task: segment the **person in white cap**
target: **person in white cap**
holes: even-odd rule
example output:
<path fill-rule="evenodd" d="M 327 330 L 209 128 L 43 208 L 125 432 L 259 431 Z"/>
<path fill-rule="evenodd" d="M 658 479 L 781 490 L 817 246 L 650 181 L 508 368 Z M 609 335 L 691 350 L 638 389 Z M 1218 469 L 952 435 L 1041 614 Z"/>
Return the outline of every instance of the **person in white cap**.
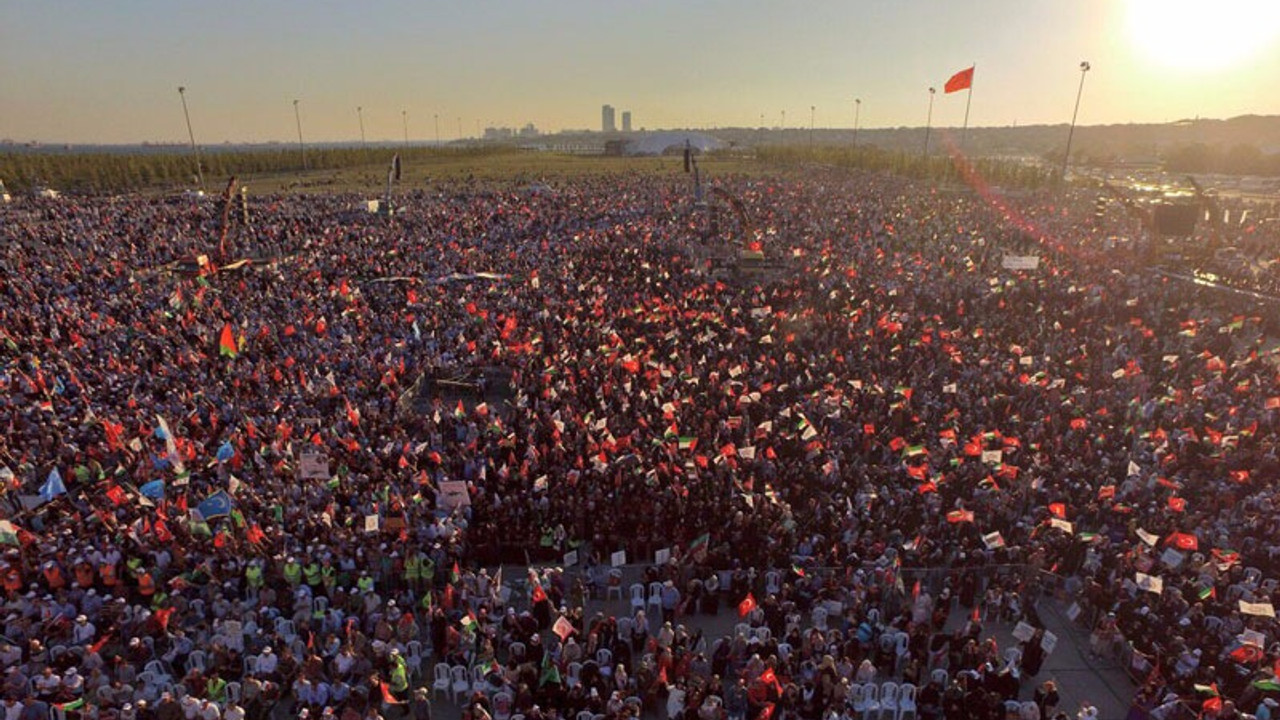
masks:
<path fill-rule="evenodd" d="M 87 616 L 82 614 L 75 618 L 75 622 L 72 628 L 72 640 L 75 645 L 86 645 L 91 643 L 96 635 L 96 627 L 89 620 Z"/>

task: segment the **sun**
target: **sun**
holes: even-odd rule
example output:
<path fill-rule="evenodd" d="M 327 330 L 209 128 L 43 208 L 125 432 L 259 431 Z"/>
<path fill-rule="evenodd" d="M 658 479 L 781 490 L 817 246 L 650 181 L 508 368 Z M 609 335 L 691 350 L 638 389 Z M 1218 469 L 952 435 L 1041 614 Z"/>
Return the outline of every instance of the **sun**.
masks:
<path fill-rule="evenodd" d="M 1243 66 L 1265 54 L 1270 62 L 1280 61 L 1280 0 L 1129 0 L 1128 11 L 1129 32 L 1136 49 L 1153 62 L 1167 68 L 1208 72 Z"/>

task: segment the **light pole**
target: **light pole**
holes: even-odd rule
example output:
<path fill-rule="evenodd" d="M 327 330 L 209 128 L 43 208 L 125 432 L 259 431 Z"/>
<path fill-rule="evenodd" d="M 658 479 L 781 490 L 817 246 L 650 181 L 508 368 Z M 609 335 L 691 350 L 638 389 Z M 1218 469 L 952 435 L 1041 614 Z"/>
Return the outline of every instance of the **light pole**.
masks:
<path fill-rule="evenodd" d="M 402 110 L 402 115 L 404 138 L 404 145 L 407 149 L 409 142 L 408 130 L 407 121 L 407 110 Z"/>
<path fill-rule="evenodd" d="M 434 115 L 435 132 L 436 140 L 436 145 L 439 146 L 440 144 L 439 116 L 438 113 Z"/>
<path fill-rule="evenodd" d="M 785 121 L 786 111 L 782 109 L 781 114 L 781 121 L 780 128 L 785 134 Z"/>
<path fill-rule="evenodd" d="M 198 148 L 195 142 L 187 105 L 185 99 L 185 86 L 179 86 L 178 91 L 180 95 L 185 117 L 191 145 L 196 164 L 197 176 L 200 188 L 204 190 L 204 180 Z"/>
<path fill-rule="evenodd" d="M 305 171 L 307 167 L 305 148 L 300 120 L 299 100 L 294 98 L 293 103 L 295 113 L 295 117 L 297 128 L 299 145 L 303 168 Z"/>
<path fill-rule="evenodd" d="M 357 110 L 361 136 L 362 148 L 367 148 L 367 144 L 366 139 L 362 113 L 362 107 L 358 105 Z"/>
<path fill-rule="evenodd" d="M 460 117 L 457 117 L 458 132 L 457 137 L 460 142 L 463 138 L 462 121 Z"/>
<path fill-rule="evenodd" d="M 924 156 L 927 157 L 928 153 L 930 133 L 931 129 L 931 116 L 933 103 L 936 90 L 934 87 L 929 87 L 929 105 L 927 118 L 925 139 L 924 146 Z"/>
<path fill-rule="evenodd" d="M 809 143 L 811 150 L 814 144 L 814 133 L 816 113 L 816 106 L 811 104 L 811 123 L 809 137 Z"/>
<path fill-rule="evenodd" d="M 855 118 L 853 132 L 853 145 L 857 147 L 857 139 L 859 124 L 859 120 L 861 100 L 855 97 Z"/>
<path fill-rule="evenodd" d="M 1082 61 L 1079 66 L 1081 74 L 1079 86 L 1067 142 L 1062 165 L 1061 178 L 1065 179 L 1065 175 L 1069 161 L 1072 141 L 1086 73 L 1092 68 L 1088 61 Z"/>

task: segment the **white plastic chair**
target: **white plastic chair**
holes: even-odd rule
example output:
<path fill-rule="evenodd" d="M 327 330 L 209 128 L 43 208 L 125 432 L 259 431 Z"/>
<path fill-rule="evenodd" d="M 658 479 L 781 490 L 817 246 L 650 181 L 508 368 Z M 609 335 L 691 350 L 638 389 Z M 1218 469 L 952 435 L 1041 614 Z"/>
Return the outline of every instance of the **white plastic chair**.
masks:
<path fill-rule="evenodd" d="M 644 610 L 646 605 L 645 594 L 645 589 L 643 583 L 635 583 L 630 586 L 630 606 L 633 613 L 640 610 Z"/>
<path fill-rule="evenodd" d="M 632 618 L 625 616 L 617 619 L 617 633 L 618 637 L 629 641 L 631 637 L 634 625 L 634 622 Z"/>
<path fill-rule="evenodd" d="M 599 648 L 596 654 L 596 660 L 602 675 L 611 676 L 613 668 L 612 655 L 611 651 L 606 648 Z"/>
<path fill-rule="evenodd" d="M 204 672 L 207 666 L 207 660 L 205 652 L 200 650 L 193 650 L 187 657 L 185 668 L 188 673 L 194 668 Z"/>
<path fill-rule="evenodd" d="M 653 582 L 648 585 L 648 591 L 647 612 L 654 617 L 661 617 L 663 608 L 662 599 L 662 591 L 663 587 L 662 583 Z"/>
<path fill-rule="evenodd" d="M 226 694 L 227 700 L 238 704 L 242 698 L 242 684 L 239 682 L 228 682 L 226 688 Z"/>
<path fill-rule="evenodd" d="M 451 687 L 450 666 L 446 663 L 437 663 L 434 667 L 434 677 L 432 685 L 433 697 L 438 693 L 443 692 L 451 695 L 452 691 Z"/>
<path fill-rule="evenodd" d="M 780 592 L 781 588 L 781 574 L 775 570 L 771 570 L 765 573 L 765 589 L 767 594 L 774 595 Z"/>
<path fill-rule="evenodd" d="M 814 607 L 811 618 L 813 627 L 823 632 L 827 631 L 828 614 L 827 609 L 819 605 Z"/>
<path fill-rule="evenodd" d="M 896 720 L 899 709 L 899 686 L 893 682 L 884 682 L 880 688 L 880 712 L 882 717 L 886 715 L 893 720 Z"/>
<path fill-rule="evenodd" d="M 418 640 L 412 640 L 407 644 L 405 657 L 407 667 L 414 676 L 420 677 L 424 658 L 422 642 Z"/>
<path fill-rule="evenodd" d="M 752 631 L 755 638 L 757 638 L 762 643 L 768 643 L 771 638 L 771 630 L 766 626 L 763 626 L 756 628 Z"/>
<path fill-rule="evenodd" d="M 941 668 L 939 668 L 932 671 L 930 675 L 931 681 L 939 684 L 944 690 L 948 687 L 949 675 L 948 670 Z"/>
<path fill-rule="evenodd" d="M 566 685 L 569 689 L 581 685 L 580 677 L 582 665 L 580 662 L 572 662 L 567 665 Z"/>
<path fill-rule="evenodd" d="M 622 598 L 622 571 L 616 568 L 612 568 L 607 575 L 606 594 L 606 600 L 615 595 L 620 601 Z"/>
<path fill-rule="evenodd" d="M 899 686 L 898 709 L 896 720 L 903 720 L 909 714 L 913 720 L 918 720 L 916 701 L 917 688 L 914 684 L 904 683 Z"/>
<path fill-rule="evenodd" d="M 751 627 L 748 623 L 740 622 L 735 625 L 735 635 L 749 639 L 752 635 L 752 631 Z"/>
<path fill-rule="evenodd" d="M 488 684 L 485 674 L 485 668 L 479 665 L 477 665 L 471 668 L 471 680 L 470 693 L 483 693 L 487 694 Z"/>
<path fill-rule="evenodd" d="M 493 720 L 510 720 L 513 703 L 513 696 L 504 690 L 495 694 L 492 699 L 493 715 Z"/>
<path fill-rule="evenodd" d="M 588 710 L 584 710 L 579 712 L 576 716 L 576 720 L 593 720 L 593 713 Z"/>
<path fill-rule="evenodd" d="M 854 706 L 855 711 L 859 713 L 864 720 L 869 720 L 878 716 L 881 707 L 879 699 L 879 686 L 874 684 L 868 684 L 863 686 L 861 695 L 855 703 Z"/>
<path fill-rule="evenodd" d="M 458 698 L 469 691 L 471 687 L 471 681 L 468 676 L 468 670 L 467 666 L 457 665 L 450 668 L 451 688 L 451 698 L 456 703 Z"/>

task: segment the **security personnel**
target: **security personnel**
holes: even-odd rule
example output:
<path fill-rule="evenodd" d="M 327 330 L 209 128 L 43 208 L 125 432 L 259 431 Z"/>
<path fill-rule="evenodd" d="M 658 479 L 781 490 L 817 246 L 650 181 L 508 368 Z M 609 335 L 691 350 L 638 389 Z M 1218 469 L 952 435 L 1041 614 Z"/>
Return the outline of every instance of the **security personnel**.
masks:
<path fill-rule="evenodd" d="M 331 559 L 326 557 L 320 569 L 321 578 L 321 582 L 325 589 L 327 596 L 332 597 L 337 581 L 337 570 L 334 566 Z"/>
<path fill-rule="evenodd" d="M 66 586 L 66 579 L 59 564 L 53 561 L 48 561 L 43 565 L 42 569 L 48 588 L 54 591 L 60 590 Z"/>
<path fill-rule="evenodd" d="M 294 557 L 289 557 L 284 564 L 282 571 L 285 580 L 291 588 L 295 590 L 301 582 L 302 568 Z"/>
<path fill-rule="evenodd" d="M 245 568 L 244 574 L 246 586 L 255 592 L 259 591 L 264 585 L 263 571 L 261 563 L 255 560 L 247 564 Z"/>
<path fill-rule="evenodd" d="M 76 583 L 80 588 L 85 589 L 92 588 L 96 580 L 96 575 L 92 564 L 83 558 L 78 558 L 73 567 L 73 571 L 75 575 Z"/>
<path fill-rule="evenodd" d="M 305 567 L 303 571 L 307 585 L 314 589 L 320 586 L 321 582 L 321 569 L 319 564 L 314 557 Z"/>
<path fill-rule="evenodd" d="M 420 554 L 416 549 L 408 552 L 407 556 L 404 561 L 404 578 L 407 585 L 415 590 L 419 587 L 419 583 L 421 579 L 421 567 L 422 563 Z"/>
<path fill-rule="evenodd" d="M 398 698 L 402 698 L 408 687 L 407 668 L 406 660 L 402 657 L 398 649 L 392 648 L 390 655 L 390 659 L 392 663 L 389 686 L 392 694 Z"/>
<path fill-rule="evenodd" d="M 0 563 L 0 568 L 3 568 L 4 582 L 4 587 L 7 595 L 11 600 L 16 598 L 21 592 L 23 586 L 21 569 L 14 563 Z"/>
<path fill-rule="evenodd" d="M 155 595 L 157 588 L 155 579 L 149 570 L 144 569 L 137 575 L 138 588 L 138 592 L 144 599 L 149 600 Z"/>

